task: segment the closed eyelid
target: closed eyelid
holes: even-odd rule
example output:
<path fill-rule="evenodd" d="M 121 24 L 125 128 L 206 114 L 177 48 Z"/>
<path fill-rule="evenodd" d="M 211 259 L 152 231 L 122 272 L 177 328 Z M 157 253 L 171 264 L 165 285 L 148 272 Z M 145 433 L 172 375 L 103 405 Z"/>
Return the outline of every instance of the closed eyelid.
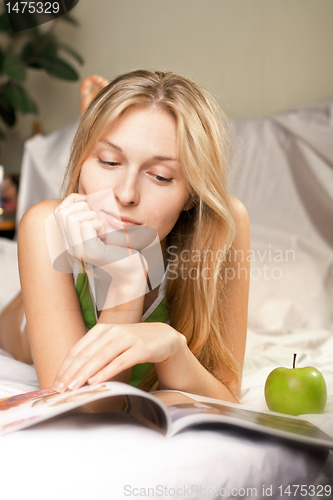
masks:
<path fill-rule="evenodd" d="M 152 176 L 156 178 L 159 182 L 166 182 L 171 183 L 173 179 L 174 178 L 170 178 L 156 174 L 152 174 Z"/>
<path fill-rule="evenodd" d="M 104 160 L 98 157 L 97 159 L 98 163 L 102 165 L 103 166 L 107 165 L 112 166 L 117 166 L 121 165 L 121 162 L 117 161 L 109 160 Z"/>

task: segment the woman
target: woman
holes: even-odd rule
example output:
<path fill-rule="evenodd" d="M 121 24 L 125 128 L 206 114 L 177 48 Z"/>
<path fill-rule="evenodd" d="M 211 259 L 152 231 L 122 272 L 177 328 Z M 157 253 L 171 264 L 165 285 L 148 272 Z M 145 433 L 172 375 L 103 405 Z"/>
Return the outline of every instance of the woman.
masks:
<path fill-rule="evenodd" d="M 246 338 L 249 283 L 249 263 L 247 257 L 250 247 L 248 212 L 241 202 L 226 192 L 226 172 L 230 159 L 228 132 L 212 97 L 195 83 L 171 73 L 135 71 L 121 76 L 102 88 L 84 114 L 75 138 L 65 180 L 65 199 L 40 202 L 28 210 L 21 221 L 18 237 L 19 264 L 25 313 L 28 321 L 15 355 L 26 357 L 29 353 L 28 332 L 36 370 L 42 388 L 54 385 L 58 392 L 110 379 L 130 383 L 132 371 L 145 369 L 139 386 L 146 390 L 173 389 L 234 402 L 239 399 Z M 111 247 L 105 236 L 108 223 L 128 232 L 131 225 L 153 228 L 159 237 L 166 273 L 162 284 L 147 293 L 147 261 L 141 269 L 131 263 L 141 255 L 129 246 L 130 259 L 121 260 L 109 270 L 113 285 L 107 292 L 111 306 L 98 312 L 95 326 L 85 318 L 87 306 L 79 302 L 82 290 L 82 278 L 55 271 L 50 258 L 44 223 L 55 213 L 73 247 L 79 250 L 84 272 L 86 259 L 84 242 L 91 239 L 105 252 Z M 89 202 L 96 194 L 110 189 L 114 196 L 118 214 L 95 210 Z M 159 308 L 158 319 L 143 323 L 143 315 Z M 2 346 L 10 350 L 8 337 L 2 333 Z M 5 311 L 0 319 L 3 326 L 11 312 Z M 13 306 L 23 316 L 18 304 Z M 116 270 L 123 265 L 122 275 Z"/>

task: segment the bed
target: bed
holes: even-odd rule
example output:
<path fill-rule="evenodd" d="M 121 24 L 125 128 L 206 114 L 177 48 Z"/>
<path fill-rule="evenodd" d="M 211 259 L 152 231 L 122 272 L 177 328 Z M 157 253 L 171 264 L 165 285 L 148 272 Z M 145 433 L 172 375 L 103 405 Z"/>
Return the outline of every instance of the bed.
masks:
<path fill-rule="evenodd" d="M 235 121 L 236 137 L 234 164 L 230 178 L 230 192 L 243 202 L 249 213 L 251 224 L 251 277 L 247 342 L 241 398 L 242 405 L 266 411 L 263 388 L 267 376 L 276 366 L 291 366 L 293 352 L 298 353 L 298 366 L 312 365 L 321 370 L 327 382 L 328 402 L 324 415 L 307 415 L 307 419 L 333 437 L 333 140 L 333 98 L 293 108 L 269 118 Z M 102 415 L 68 415 L 1 438 L 0 468 L 2 475 L 1 490 L 5 499 L 119 499 L 135 496 L 142 498 L 189 498 L 193 499 L 242 498 L 287 498 L 284 487 L 295 485 L 333 485 L 333 455 L 323 449 L 316 449 L 244 431 L 203 427 L 182 432 L 169 441 L 123 414 L 115 413 L 111 420 Z M 56 197 L 77 125 L 75 123 L 46 137 L 37 136 L 26 142 L 22 168 L 18 221 L 28 207 L 43 198 Z M 17 361 L 0 350 L 0 398 L 39 388 L 34 368 Z M 19 290 L 16 242 L 0 238 L 0 310 L 4 307 Z M 299 489 L 296 494 L 293 488 L 290 495 L 296 498 L 304 498 Z"/>

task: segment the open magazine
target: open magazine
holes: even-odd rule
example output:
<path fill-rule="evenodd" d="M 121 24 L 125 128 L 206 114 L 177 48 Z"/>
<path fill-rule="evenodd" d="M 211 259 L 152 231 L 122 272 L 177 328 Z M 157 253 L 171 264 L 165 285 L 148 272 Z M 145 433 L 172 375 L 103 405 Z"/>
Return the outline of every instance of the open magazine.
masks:
<path fill-rule="evenodd" d="M 105 382 L 94 385 L 86 385 L 74 391 L 69 391 L 59 394 L 53 389 L 40 390 L 18 395 L 0 400 L 0 435 L 4 435 L 17 430 L 25 428 L 70 411 L 91 412 L 124 411 L 142 423 L 170 438 L 179 432 L 190 427 L 201 424 L 218 424 L 222 426 L 230 426 L 257 431 L 263 433 L 313 445 L 333 448 L 333 438 L 312 424 L 297 417 L 287 416 L 272 412 L 259 412 L 239 405 L 206 398 L 201 402 L 199 396 L 177 391 L 162 390 L 149 393 L 129 385 L 119 382 Z"/>

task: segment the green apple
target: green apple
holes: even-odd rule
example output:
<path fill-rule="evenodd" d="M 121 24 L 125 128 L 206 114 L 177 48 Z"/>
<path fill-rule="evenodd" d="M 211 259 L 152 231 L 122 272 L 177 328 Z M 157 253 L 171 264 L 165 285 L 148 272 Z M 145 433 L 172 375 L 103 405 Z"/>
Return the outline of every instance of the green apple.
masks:
<path fill-rule="evenodd" d="M 278 367 L 271 372 L 267 378 L 265 385 L 265 397 L 268 408 L 273 411 L 293 415 L 317 413 L 322 413 L 325 409 L 327 398 L 327 389 L 325 380 L 320 371 L 313 367 L 295 368 L 296 354 L 294 354 L 293 364 L 293 368 Z"/>

